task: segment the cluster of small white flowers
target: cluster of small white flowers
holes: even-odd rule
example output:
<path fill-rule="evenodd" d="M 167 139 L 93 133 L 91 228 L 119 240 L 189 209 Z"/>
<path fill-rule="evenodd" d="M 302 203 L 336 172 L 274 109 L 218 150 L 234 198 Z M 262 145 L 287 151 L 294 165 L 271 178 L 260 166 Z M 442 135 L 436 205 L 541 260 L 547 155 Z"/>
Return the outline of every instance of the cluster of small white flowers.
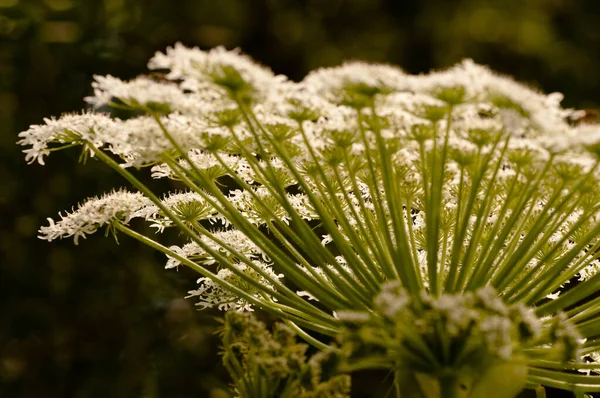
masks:
<path fill-rule="evenodd" d="M 223 169 L 224 173 L 226 171 L 219 160 L 214 154 L 194 148 L 187 153 L 188 158 L 196 169 L 201 170 L 206 170 L 214 168 Z M 226 166 L 234 170 L 236 174 L 245 179 L 249 179 L 246 176 L 250 173 L 248 163 L 245 159 L 238 156 L 234 156 L 229 154 L 220 154 L 220 158 Z M 165 163 L 161 163 L 152 167 L 152 178 L 169 178 L 176 179 L 177 175 L 169 165 Z M 184 169 L 191 170 L 190 164 L 184 159 L 179 159 L 178 164 Z"/>
<path fill-rule="evenodd" d="M 243 55 L 238 49 L 229 51 L 222 47 L 218 47 L 206 52 L 195 48 L 188 48 L 179 43 L 174 46 L 167 48 L 166 53 L 157 52 L 148 64 L 149 69 L 168 70 L 166 77 L 172 80 L 182 80 L 181 87 L 197 93 L 213 92 L 215 88 L 213 81 L 215 75 L 223 75 L 223 68 L 232 68 L 239 73 L 245 82 L 251 85 L 254 90 L 260 91 L 263 96 L 273 95 L 278 83 L 287 80 L 285 76 L 276 76 L 269 70 L 256 64 L 250 57 Z"/>
<path fill-rule="evenodd" d="M 109 193 L 97 198 L 91 198 L 82 204 L 78 206 L 78 209 L 64 215 L 60 214 L 61 219 L 56 222 L 52 219 L 48 218 L 50 226 L 44 226 L 40 228 L 40 238 L 46 240 L 51 241 L 58 238 L 74 237 L 74 243 L 78 244 L 79 238 L 85 238 L 87 235 L 92 234 L 102 227 L 116 221 L 126 224 L 133 218 L 140 217 L 139 212 L 152 205 L 152 202 L 141 194 L 121 190 Z"/>
<path fill-rule="evenodd" d="M 592 277 L 600 272 L 600 259 L 596 259 L 592 261 L 587 265 L 587 266 L 580 271 L 579 272 L 579 280 L 582 281 L 588 280 L 592 278 Z"/>
<path fill-rule="evenodd" d="M 347 85 L 362 86 L 371 89 L 375 88 L 385 92 L 388 91 L 409 91 L 409 80 L 404 72 L 398 68 L 390 65 L 374 64 L 354 61 L 356 62 L 348 62 L 341 66 L 337 67 L 319 69 L 308 74 L 304 80 L 307 88 L 317 94 L 332 102 L 338 102 L 343 95 L 342 91 Z"/>
<path fill-rule="evenodd" d="M 235 257 L 231 251 L 234 250 L 247 258 L 260 258 L 265 261 L 269 260 L 259 247 L 245 235 L 240 231 L 232 229 L 233 230 L 217 231 L 212 234 L 215 239 L 202 235 L 200 238 L 203 243 L 213 250 L 227 256 L 231 256 Z M 218 261 L 204 249 L 195 242 L 190 242 L 181 247 L 173 245 L 169 249 L 181 256 L 189 259 L 209 265 L 216 263 Z M 168 256 L 168 260 L 165 268 L 170 269 L 178 266 L 182 263 L 174 257 Z M 227 245 L 231 250 L 226 250 L 216 240 L 220 241 L 223 245 Z"/>
<path fill-rule="evenodd" d="M 531 309 L 520 304 L 512 305 L 504 304 L 493 288 L 489 287 L 460 294 L 443 294 L 436 298 L 424 291 L 420 295 L 419 305 L 413 305 L 417 298 L 406 291 L 398 281 L 384 283 L 381 292 L 374 298 L 374 313 L 360 312 L 356 315 L 341 313 L 340 319 L 348 324 L 356 323 L 375 328 L 380 339 L 368 339 L 367 344 L 382 344 L 393 353 L 394 359 L 403 366 L 412 366 L 413 354 L 404 357 L 403 350 L 394 350 L 394 345 L 406 343 L 413 350 L 419 350 L 410 344 L 411 338 L 405 337 L 417 334 L 426 342 L 436 343 L 444 340 L 451 346 L 477 348 L 488 357 L 484 361 L 494 359 L 509 361 L 524 348 L 544 345 L 541 339 L 543 329 L 542 322 Z M 554 338 L 558 339 L 565 338 L 565 344 L 573 343 L 572 325 L 564 318 L 565 330 L 556 330 Z M 476 366 L 481 357 L 462 358 L 464 362 L 452 366 Z M 439 362 L 445 360 L 438 357 Z"/>
<path fill-rule="evenodd" d="M 596 124 L 583 124 L 576 127 L 573 136 L 576 137 L 576 142 L 583 146 L 598 146 L 600 143 L 600 126 Z"/>
<path fill-rule="evenodd" d="M 204 197 L 194 192 L 181 192 L 177 193 L 170 193 L 160 202 L 170 210 L 184 222 L 194 223 L 206 220 L 213 224 L 221 222 L 223 218 Z M 152 227 L 157 228 L 157 232 L 163 232 L 165 228 L 171 227 L 174 225 L 173 221 L 162 212 L 159 207 L 154 204 L 139 212 L 144 218 L 150 222 Z"/>
<path fill-rule="evenodd" d="M 113 104 L 118 105 L 115 101 L 121 101 L 122 105 L 136 108 L 161 104 L 167 104 L 172 111 L 178 111 L 183 113 L 200 114 L 206 112 L 206 107 L 210 98 L 205 98 L 186 93 L 176 84 L 159 82 L 148 77 L 141 76 L 126 82 L 109 75 L 107 76 L 94 76 L 95 81 L 91 84 L 94 89 L 94 95 L 85 98 L 85 101 L 97 108 Z"/>
<path fill-rule="evenodd" d="M 385 317 L 390 319 L 394 319 L 402 312 L 406 310 L 406 306 L 410 303 L 410 297 L 398 281 L 397 281 L 384 284 L 380 293 L 374 298 L 374 304 L 377 310 Z"/>
<path fill-rule="evenodd" d="M 45 125 L 33 125 L 26 131 L 19 133 L 21 139 L 17 142 L 21 145 L 30 147 L 23 151 L 26 155 L 25 159 L 29 163 L 37 161 L 39 164 L 44 165 L 44 156 L 50 155 L 51 149 L 48 144 L 70 144 L 86 140 L 91 142 L 96 146 L 100 147 L 104 145 L 106 136 L 117 132 L 116 125 L 118 121 L 110 118 L 107 114 L 91 113 L 73 114 L 67 114 L 58 119 L 52 118 L 48 118 L 44 119 Z"/>
<path fill-rule="evenodd" d="M 264 187 L 253 189 L 253 194 L 257 196 L 256 199 L 249 191 L 237 189 L 229 192 L 229 199 L 247 220 L 257 225 L 261 225 L 267 222 L 276 220 L 288 223 L 292 216 L 288 213 L 280 202 Z M 311 205 L 306 195 L 302 194 L 286 194 L 286 200 L 291 206 L 299 217 L 305 220 L 319 219 L 319 217 L 317 213 Z"/>
<path fill-rule="evenodd" d="M 194 297 L 198 297 L 197 305 L 201 308 L 212 308 L 216 307 L 220 310 L 225 311 L 231 310 L 240 311 L 253 311 L 253 307 L 251 303 L 229 291 L 208 277 L 198 278 L 199 289 L 188 292 L 187 298 Z M 249 294 L 260 300 L 264 299 L 264 292 L 252 289 L 242 278 L 229 269 L 222 269 L 217 272 L 216 276 L 219 280 L 223 280 L 244 290 Z M 239 263 L 235 265 L 238 271 L 245 273 L 251 278 L 257 281 L 268 291 L 273 291 L 274 287 L 263 277 L 250 267 L 243 263 Z M 271 278 L 275 280 L 283 278 L 283 274 L 276 274 L 268 264 L 255 260 L 254 264 L 267 274 Z M 276 300 L 271 297 L 271 300 Z"/>
<path fill-rule="evenodd" d="M 162 128 L 153 117 L 142 116 L 124 121 L 118 127 L 122 134 L 122 139 L 115 142 L 109 142 L 111 151 L 125 160 L 124 167 L 131 166 L 142 166 L 163 160 L 162 156 L 175 148 L 170 140 L 166 137 Z M 201 145 L 198 134 L 206 124 L 200 119 L 192 118 L 179 114 L 172 114 L 159 118 L 165 128 L 183 149 L 188 150 Z"/>
<path fill-rule="evenodd" d="M 560 135 L 568 133 L 570 129 L 565 120 L 568 116 L 572 115 L 573 111 L 560 108 L 560 102 L 563 98 L 561 93 L 554 93 L 546 95 L 531 89 L 509 78 L 500 76 L 493 73 L 487 68 L 476 64 L 471 60 L 465 60 L 460 64 L 447 70 L 418 77 L 413 79 L 411 88 L 415 91 L 431 92 L 442 87 L 450 87 L 459 86 L 464 88 L 468 97 L 481 101 L 488 101 L 500 96 L 509 100 L 523 110 L 538 129 L 550 135 Z"/>

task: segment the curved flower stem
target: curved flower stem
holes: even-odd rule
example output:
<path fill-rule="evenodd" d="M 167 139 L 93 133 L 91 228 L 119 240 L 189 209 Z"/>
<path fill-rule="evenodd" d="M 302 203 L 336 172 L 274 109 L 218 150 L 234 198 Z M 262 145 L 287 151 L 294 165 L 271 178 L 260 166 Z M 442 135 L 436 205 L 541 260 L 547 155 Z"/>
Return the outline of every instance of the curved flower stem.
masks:
<path fill-rule="evenodd" d="M 301 328 L 297 326 L 293 321 L 287 320 L 284 320 L 285 324 L 292 328 L 297 335 L 310 344 L 314 347 L 322 351 L 327 351 L 332 349 L 333 347 L 323 343 L 310 335 Z"/>
<path fill-rule="evenodd" d="M 152 248 L 176 259 L 186 266 L 206 277 L 230 291 L 243 298 L 249 302 L 274 315 L 302 325 L 305 327 L 310 327 L 317 332 L 332 336 L 337 335 L 337 328 L 332 324 L 332 328 L 315 324 L 315 320 L 308 317 L 301 311 L 275 303 L 270 303 L 265 300 L 261 300 L 251 295 L 234 285 L 217 277 L 216 275 L 188 259 L 184 257 L 155 241 L 135 231 L 120 223 L 116 223 L 115 228 L 129 236 Z"/>

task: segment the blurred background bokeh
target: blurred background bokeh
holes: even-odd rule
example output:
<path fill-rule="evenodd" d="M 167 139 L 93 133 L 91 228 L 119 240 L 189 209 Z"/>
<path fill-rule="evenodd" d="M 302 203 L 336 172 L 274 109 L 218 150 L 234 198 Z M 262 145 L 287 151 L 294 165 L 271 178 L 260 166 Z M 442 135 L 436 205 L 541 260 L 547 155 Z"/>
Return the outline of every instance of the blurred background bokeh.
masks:
<path fill-rule="evenodd" d="M 206 48 L 215 46 L 238 47 L 275 71 L 299 79 L 316 67 L 338 64 L 347 58 L 396 63 L 412 74 L 449 66 L 467 57 L 547 92 L 559 91 L 565 93 L 565 106 L 594 110 L 600 105 L 600 3 L 596 0 L 305 0 L 0 0 L 0 397 L 69 397 L 222 398 L 228 381 L 218 358 L 218 341 L 213 334 L 216 312 L 196 312 L 192 302 L 182 299 L 195 284 L 195 275 L 185 271 L 164 271 L 164 258 L 123 237 L 118 244 L 98 234 L 74 246 L 72 241 L 44 242 L 36 238 L 38 228 L 47 218 L 87 197 L 125 184 L 113 173 L 92 160 L 84 167 L 76 165 L 78 153 L 65 151 L 48 159 L 46 166 L 26 165 L 16 141 L 18 132 L 48 116 L 82 110 L 93 74 L 110 74 L 126 79 L 146 71 L 145 63 L 156 52 L 178 41 Z M 385 397 L 386 387 L 355 378 L 355 397 Z"/>

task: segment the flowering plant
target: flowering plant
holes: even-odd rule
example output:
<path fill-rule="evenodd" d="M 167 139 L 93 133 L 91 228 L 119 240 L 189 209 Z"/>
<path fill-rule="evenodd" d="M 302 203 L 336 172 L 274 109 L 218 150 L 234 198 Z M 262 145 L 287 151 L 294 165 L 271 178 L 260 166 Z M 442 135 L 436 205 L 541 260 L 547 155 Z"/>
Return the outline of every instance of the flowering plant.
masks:
<path fill-rule="evenodd" d="M 229 315 L 223 330 L 224 358 L 240 396 L 348 396 L 348 379 L 332 375 L 306 383 L 306 376 L 323 370 L 323 356 L 308 360 L 290 338 L 291 331 L 337 363 L 326 370 L 345 374 L 359 369 L 382 368 L 393 372 L 396 394 L 403 397 L 512 397 L 527 386 L 544 395 L 542 385 L 582 393 L 600 391 L 600 378 L 593 372 L 600 367 L 600 299 L 595 297 L 600 279 L 599 181 L 600 127 L 578 123 L 581 113 L 560 107 L 561 94 L 542 94 L 467 60 L 448 70 L 415 77 L 392 66 L 354 62 L 315 71 L 298 83 L 272 73 L 238 52 L 217 48 L 207 52 L 178 45 L 152 57 L 148 67 L 162 73 L 158 77 L 142 76 L 126 82 L 113 77 L 96 77 L 93 95 L 85 100 L 96 108 L 130 110 L 131 118 L 119 119 L 97 110 L 50 119 L 19 134 L 28 161 L 43 164 L 49 152 L 75 146 L 82 147 L 82 157 L 102 160 L 130 183 L 134 190 L 121 189 L 87 201 L 40 229 L 41 239 L 82 238 L 104 227 L 110 234 L 125 234 L 167 255 L 166 268 L 189 267 L 199 273 L 198 289 L 189 292 L 201 308 L 215 307 L 233 314 L 259 309 L 285 322 L 272 333 L 249 315 Z M 137 176 L 147 169 L 153 178 L 173 180 L 182 189 L 159 195 Z M 156 229 L 156 236 L 136 232 L 133 219 L 142 219 Z M 172 247 L 161 244 L 161 235 L 176 230 L 181 243 Z M 285 364 L 277 378 L 271 374 L 277 363 Z"/>

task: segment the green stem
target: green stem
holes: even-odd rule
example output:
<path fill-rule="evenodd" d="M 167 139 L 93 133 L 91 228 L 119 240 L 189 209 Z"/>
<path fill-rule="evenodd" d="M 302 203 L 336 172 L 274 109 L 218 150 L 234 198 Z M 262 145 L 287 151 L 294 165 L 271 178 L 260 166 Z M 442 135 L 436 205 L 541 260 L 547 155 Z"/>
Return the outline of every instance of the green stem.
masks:
<path fill-rule="evenodd" d="M 440 387 L 440 398 L 458 398 L 459 396 L 460 385 L 455 375 L 440 375 L 438 379 Z"/>

